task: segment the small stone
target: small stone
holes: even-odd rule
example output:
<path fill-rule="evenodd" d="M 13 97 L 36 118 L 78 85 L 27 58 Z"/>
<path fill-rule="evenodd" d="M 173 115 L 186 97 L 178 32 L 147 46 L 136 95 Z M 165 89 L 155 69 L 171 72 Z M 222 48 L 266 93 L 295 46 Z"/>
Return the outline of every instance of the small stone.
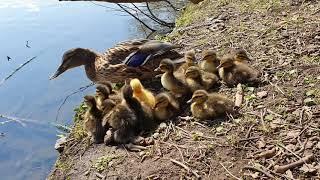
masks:
<path fill-rule="evenodd" d="M 60 138 L 56 141 L 55 146 L 54 146 L 56 150 L 60 153 L 64 150 L 64 146 L 66 142 L 67 142 L 66 137 L 62 137 Z"/>
<path fill-rule="evenodd" d="M 268 95 L 268 91 L 259 91 L 261 92 L 257 92 L 257 97 L 261 99 L 267 97 Z"/>
<path fill-rule="evenodd" d="M 160 132 L 166 129 L 167 127 L 166 123 L 161 123 L 159 126 L 158 131 L 159 129 L 159 133 Z"/>
<path fill-rule="evenodd" d="M 154 139 L 158 139 L 160 135 L 159 133 L 154 133 L 153 136 Z"/>

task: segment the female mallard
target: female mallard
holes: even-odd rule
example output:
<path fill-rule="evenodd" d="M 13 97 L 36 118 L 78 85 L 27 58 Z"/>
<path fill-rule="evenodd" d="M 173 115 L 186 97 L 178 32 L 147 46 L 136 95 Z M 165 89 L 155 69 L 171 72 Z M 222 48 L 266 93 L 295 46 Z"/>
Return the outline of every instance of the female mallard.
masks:
<path fill-rule="evenodd" d="M 154 71 L 155 69 L 163 58 L 169 58 L 174 59 L 180 57 L 180 54 L 172 50 L 179 47 L 170 43 L 157 41 L 155 40 L 140 39 L 138 40 L 126 41 L 118 44 L 114 47 L 109 49 L 104 53 L 100 54 L 89 49 L 81 48 L 70 49 L 63 54 L 61 65 L 50 79 L 54 79 L 69 69 L 83 65 L 84 65 L 87 76 L 91 81 L 98 83 L 102 83 L 106 81 L 110 81 L 114 83 L 121 81 L 127 78 L 138 78 L 142 80 L 153 77 L 159 73 Z"/>

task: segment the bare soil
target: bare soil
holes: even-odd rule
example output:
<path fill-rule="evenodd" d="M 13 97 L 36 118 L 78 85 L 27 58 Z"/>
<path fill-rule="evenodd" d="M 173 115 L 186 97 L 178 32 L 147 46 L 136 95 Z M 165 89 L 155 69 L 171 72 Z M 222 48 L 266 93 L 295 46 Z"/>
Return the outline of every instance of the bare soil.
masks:
<path fill-rule="evenodd" d="M 129 152 L 123 147 L 111 147 L 103 145 L 87 145 L 86 139 L 79 140 L 75 137 L 75 133 L 71 133 L 67 143 L 48 179 L 198 179 L 320 179 L 320 46 L 320 1 L 314 0 L 285 0 L 281 1 L 275 0 L 266 1 L 250 0 L 243 1 L 227 0 L 207 0 L 197 5 L 188 6 L 178 21 L 179 26 L 166 38 L 170 41 L 184 46 L 184 50 L 195 49 L 199 52 L 209 48 L 215 49 L 220 55 L 228 52 L 230 48 L 244 48 L 253 60 L 249 63 L 264 74 L 258 87 L 243 85 L 244 93 L 244 102 L 241 107 L 239 116 L 219 120 L 197 121 L 191 118 L 176 118 L 149 135 L 154 137 L 155 143 L 142 152 Z M 229 88 L 222 86 L 218 91 L 232 98 L 236 95 L 236 88 Z M 190 116 L 189 107 L 185 107 L 182 117 Z M 288 169 L 283 170 L 284 166 L 295 162 L 299 162 Z M 305 159 L 308 155 L 312 158 Z"/>

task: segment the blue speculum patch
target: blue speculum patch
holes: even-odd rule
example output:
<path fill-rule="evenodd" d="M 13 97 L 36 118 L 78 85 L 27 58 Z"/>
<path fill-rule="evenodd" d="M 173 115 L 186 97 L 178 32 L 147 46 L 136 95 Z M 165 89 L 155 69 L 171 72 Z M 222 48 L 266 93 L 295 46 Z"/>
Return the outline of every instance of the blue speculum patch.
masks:
<path fill-rule="evenodd" d="M 149 54 L 137 52 L 138 53 L 136 53 L 130 57 L 131 58 L 127 61 L 126 65 L 127 64 L 128 66 L 135 67 L 141 66 L 149 55 Z"/>

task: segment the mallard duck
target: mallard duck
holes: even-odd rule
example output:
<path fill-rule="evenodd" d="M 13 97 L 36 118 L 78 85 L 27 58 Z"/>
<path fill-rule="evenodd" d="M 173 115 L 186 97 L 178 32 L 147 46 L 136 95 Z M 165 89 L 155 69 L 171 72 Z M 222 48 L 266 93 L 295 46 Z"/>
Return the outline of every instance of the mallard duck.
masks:
<path fill-rule="evenodd" d="M 144 88 L 139 79 L 132 79 L 130 82 L 130 84 L 133 90 L 133 97 L 137 98 L 141 103 L 145 103 L 147 105 L 151 108 L 153 108 L 155 104 L 155 98 L 152 92 Z"/>
<path fill-rule="evenodd" d="M 94 143 L 99 143 L 103 142 L 104 135 L 106 131 L 102 125 L 102 116 L 101 112 L 96 106 L 96 102 L 94 97 L 88 95 L 84 97 L 84 102 L 87 106 L 88 108 L 84 115 L 84 128 L 87 132 L 88 134 L 91 138 Z"/>
<path fill-rule="evenodd" d="M 220 78 L 225 82 L 227 86 L 231 86 L 231 87 L 236 85 L 239 83 L 244 83 L 257 82 L 260 75 L 260 73 L 245 63 L 239 62 L 240 61 L 235 61 L 232 56 L 224 56 L 221 60 L 220 65 L 218 66 Z"/>
<path fill-rule="evenodd" d="M 226 97 L 222 95 L 215 93 L 210 93 L 210 95 L 207 91 L 203 90 L 198 90 L 193 93 L 193 94 L 192 98 L 188 101 L 188 103 L 192 103 L 191 106 L 191 110 L 192 114 L 195 118 L 202 119 L 210 119 L 215 118 L 219 116 L 225 115 L 228 113 L 233 113 L 234 105 L 234 103 Z"/>
<path fill-rule="evenodd" d="M 213 86 L 218 84 L 219 80 L 218 76 L 212 73 L 206 72 L 199 69 L 201 68 L 194 66 L 192 66 L 187 69 L 185 74 L 186 78 L 186 82 L 191 91 L 193 92 L 197 90 L 202 89 L 208 90 L 213 87 Z"/>
<path fill-rule="evenodd" d="M 203 58 L 201 60 L 199 65 L 201 69 L 207 72 L 213 73 L 216 74 L 218 73 L 217 66 L 219 65 L 220 61 L 217 57 L 216 52 L 213 50 L 204 50 L 202 54 Z"/>
<path fill-rule="evenodd" d="M 164 92 L 159 94 L 156 97 L 156 103 L 154 109 L 154 115 L 156 119 L 160 121 L 164 121 L 169 119 L 173 117 L 179 110 L 179 104 L 174 97 L 169 94 L 169 93 Z"/>
<path fill-rule="evenodd" d="M 176 95 L 179 96 L 189 93 L 189 91 L 188 87 L 179 80 L 174 76 L 174 63 L 169 59 L 163 59 L 160 63 L 159 67 L 154 71 L 158 71 L 159 70 L 165 73 L 161 75 L 161 83 L 164 88 Z"/>
<path fill-rule="evenodd" d="M 83 65 L 84 65 L 87 76 L 92 82 L 99 83 L 109 81 L 115 83 L 122 81 L 127 78 L 138 78 L 141 80 L 151 78 L 158 74 L 158 73 L 153 70 L 158 66 L 161 59 L 168 57 L 173 58 L 180 58 L 180 54 L 172 50 L 179 47 L 168 42 L 162 42 L 154 40 L 141 39 L 139 40 L 133 40 L 120 43 L 109 49 L 103 54 L 98 53 L 92 50 L 83 48 L 76 48 L 66 51 L 63 55 L 61 64 L 55 73 L 51 77 L 50 79 L 54 79 L 69 69 Z"/>

